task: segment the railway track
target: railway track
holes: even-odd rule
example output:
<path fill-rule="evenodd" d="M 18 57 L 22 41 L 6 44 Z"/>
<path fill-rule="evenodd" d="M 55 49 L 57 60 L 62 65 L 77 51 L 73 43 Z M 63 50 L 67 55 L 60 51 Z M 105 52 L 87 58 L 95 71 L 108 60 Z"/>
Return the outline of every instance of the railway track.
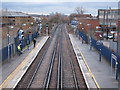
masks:
<path fill-rule="evenodd" d="M 62 48 L 61 50 L 62 46 L 62 41 L 61 43 L 62 39 L 62 29 L 60 32 L 61 34 L 59 38 L 59 46 L 58 59 L 58 69 L 57 74 L 58 72 L 57 77 L 58 77 L 57 80 L 57 88 L 58 90 L 62 90 Z"/>
<path fill-rule="evenodd" d="M 47 90 L 49 87 L 50 82 L 53 69 L 54 63 L 54 62 L 56 55 L 57 51 L 58 41 L 56 40 L 54 49 L 53 50 L 52 54 L 50 60 L 51 58 L 49 65 L 46 75 L 43 86 L 44 89 Z"/>
<path fill-rule="evenodd" d="M 53 35 L 52 36 L 43 48 L 39 54 L 34 62 L 31 66 L 30 68 L 36 67 L 34 68 L 36 69 L 32 69 L 28 70 L 17 86 L 16 89 L 21 88 L 26 88 L 26 90 L 28 90 L 31 88 L 38 88 L 46 90 L 48 89 L 55 88 L 58 90 L 64 89 L 65 88 L 69 88 L 77 90 L 81 88 L 87 88 L 83 78 L 82 74 L 78 65 L 77 60 L 76 58 L 73 50 L 68 36 L 66 32 L 65 25 L 60 25 L 56 27 L 55 31 L 53 31 Z M 38 64 L 33 64 L 35 63 L 37 63 Z M 30 75 L 31 77 L 28 76 Z M 31 73 L 32 71 L 32 75 Z M 28 80 L 29 78 L 29 82 Z M 27 81 L 27 85 L 26 83 Z"/>
<path fill-rule="evenodd" d="M 18 90 L 16 89 L 22 88 L 26 88 L 28 90 L 30 87 L 34 79 L 36 74 L 37 74 L 38 69 L 39 71 L 39 67 L 40 67 L 43 60 L 48 50 L 49 46 L 50 45 L 53 38 L 49 38 L 45 45 L 44 46 L 38 54 L 36 58 L 32 64 L 29 68 L 29 69 L 23 77 L 18 84 L 15 89 Z M 57 25 L 53 31 L 52 30 L 51 37 L 53 37 L 54 36 L 58 27 Z"/>
<path fill-rule="evenodd" d="M 83 76 L 79 67 L 77 59 L 73 50 L 73 48 L 70 41 L 67 31 L 66 27 L 65 26 L 64 24 L 62 28 L 63 30 L 63 39 L 64 37 L 63 43 L 65 44 L 64 47 L 65 49 L 66 47 L 66 51 L 65 50 L 62 52 L 66 52 L 66 57 L 67 56 L 69 57 L 66 59 L 67 58 L 65 58 L 64 62 L 65 60 L 68 64 L 69 62 L 69 68 L 71 68 L 71 72 L 67 74 L 71 74 L 72 77 L 68 79 L 70 79 L 69 82 L 72 82 L 71 88 L 76 89 L 74 90 L 79 90 L 81 88 L 86 88 L 87 89 Z M 64 82 L 62 82 L 64 83 L 64 87 L 62 88 L 70 88 L 65 86 L 69 85 L 65 83 L 67 82 Z M 69 59 L 69 61 L 67 60 L 67 59 Z M 67 79 L 63 80 L 65 81 Z"/>

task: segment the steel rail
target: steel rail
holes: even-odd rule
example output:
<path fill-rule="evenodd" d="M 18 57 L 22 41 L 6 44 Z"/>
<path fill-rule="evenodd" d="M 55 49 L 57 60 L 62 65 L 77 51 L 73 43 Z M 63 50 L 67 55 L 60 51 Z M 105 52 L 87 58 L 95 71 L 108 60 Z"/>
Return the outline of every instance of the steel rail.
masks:
<path fill-rule="evenodd" d="M 36 75 L 39 68 L 46 54 L 49 47 L 47 47 L 46 51 L 44 53 L 41 58 L 39 63 L 38 63 L 37 67 L 34 72 L 31 79 L 30 80 L 30 81 L 26 89 L 27 90 L 29 90 L 32 83 L 35 77 L 35 75 Z M 50 39 L 49 42 L 50 44 Z"/>
<path fill-rule="evenodd" d="M 58 43 L 58 39 L 57 41 L 58 37 L 55 42 L 55 45 L 52 53 L 52 57 L 51 55 L 49 66 L 47 71 L 46 74 L 43 86 L 43 90 L 47 90 L 49 87 L 50 82 L 53 68 L 55 58 L 57 51 Z"/>
<path fill-rule="evenodd" d="M 58 72 L 57 85 L 57 90 L 62 90 L 62 32 L 61 30 L 61 35 L 59 41 L 59 47 L 58 60 Z"/>
<path fill-rule="evenodd" d="M 74 65 L 72 59 L 70 59 L 70 64 L 71 64 L 72 72 L 73 73 L 74 84 L 75 84 L 75 87 L 77 90 L 79 90 L 78 81 L 77 81 L 77 77 L 75 71 Z M 70 46 L 69 45 L 68 39 L 70 38 L 68 37 L 67 32 L 64 31 L 64 33 L 63 33 L 65 36 L 66 38 L 67 43 L 68 44 L 67 47 L 69 50 L 71 52 Z M 65 26 L 64 26 L 65 27 Z M 65 35 L 66 34 L 66 35 Z M 71 55 L 70 55 L 71 56 Z"/>
<path fill-rule="evenodd" d="M 41 58 L 39 63 L 38 63 L 37 67 L 34 72 L 32 76 L 28 85 L 27 86 L 26 90 L 29 90 L 32 83 L 35 77 L 35 75 L 36 75 L 39 68 L 46 54 L 49 47 L 49 45 L 46 49 L 46 50 L 42 56 L 42 58 Z M 51 36 L 54 36 L 55 32 L 51 34 L 53 35 Z M 54 29 L 56 30 L 58 27 L 58 26 Z M 49 40 L 49 43 L 51 43 L 51 40 Z M 51 37 L 50 39 L 52 39 Z"/>

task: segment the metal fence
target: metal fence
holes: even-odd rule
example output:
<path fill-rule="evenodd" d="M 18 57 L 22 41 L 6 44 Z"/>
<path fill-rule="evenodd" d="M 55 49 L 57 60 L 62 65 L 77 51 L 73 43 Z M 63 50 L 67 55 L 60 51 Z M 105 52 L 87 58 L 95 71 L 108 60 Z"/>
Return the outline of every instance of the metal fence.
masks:
<path fill-rule="evenodd" d="M 109 63 L 110 61 L 110 65 L 112 63 L 112 67 L 115 67 L 116 69 L 116 61 L 118 62 L 117 67 L 119 73 L 120 71 L 120 57 L 117 53 L 113 52 L 108 48 L 102 44 L 98 44 L 98 41 L 92 38 L 91 39 L 91 45 L 99 51 L 99 53 L 101 53 L 108 61 Z M 76 33 L 86 42 L 88 42 L 88 36 L 80 31 L 81 30 L 77 30 Z M 115 59 L 116 56 L 116 60 L 111 60 L 114 59 Z M 100 51 L 100 49 L 101 49 L 101 50 Z M 113 57 L 114 58 L 112 58 L 112 57 Z M 111 61 L 112 61 L 113 62 L 111 62 Z"/>
<path fill-rule="evenodd" d="M 88 36 L 79 30 L 77 31 L 82 39 L 87 43 L 88 43 Z"/>
<path fill-rule="evenodd" d="M 8 46 L 3 48 L 2 51 L 2 60 L 4 60 L 8 59 L 8 53 L 9 55 L 9 57 L 10 59 L 14 52 L 14 46 L 15 45 L 11 44 L 9 45 L 9 54 L 8 52 Z"/>
<path fill-rule="evenodd" d="M 21 43 L 21 49 L 24 49 L 28 45 L 27 40 L 29 40 L 29 45 L 32 41 L 34 38 L 37 38 L 39 36 L 38 32 L 34 32 L 34 33 L 28 36 L 25 37 L 23 40 L 19 40 L 18 37 L 16 37 L 14 38 L 14 43 L 10 44 L 9 46 L 6 46 L 6 47 L 2 48 L 1 52 L 2 52 L 2 60 L 0 60 L 0 62 L 1 62 L 9 58 L 11 58 L 15 54 L 15 52 L 17 52 L 17 47 Z M 8 47 L 9 47 L 9 50 L 8 50 Z M 9 52 L 8 52 L 9 51 Z"/>
<path fill-rule="evenodd" d="M 91 45 L 97 49 L 108 61 L 109 62 L 111 63 L 111 59 L 113 64 L 112 65 L 114 68 L 115 66 L 116 61 L 114 60 L 112 60 L 112 55 L 115 55 L 117 58 L 118 66 L 118 70 L 120 73 L 120 56 L 116 53 L 112 52 L 110 49 L 103 45 L 99 45 L 97 44 L 97 40 L 96 40 L 92 38 L 91 39 Z M 100 49 L 101 49 L 101 50 L 100 51 Z"/>

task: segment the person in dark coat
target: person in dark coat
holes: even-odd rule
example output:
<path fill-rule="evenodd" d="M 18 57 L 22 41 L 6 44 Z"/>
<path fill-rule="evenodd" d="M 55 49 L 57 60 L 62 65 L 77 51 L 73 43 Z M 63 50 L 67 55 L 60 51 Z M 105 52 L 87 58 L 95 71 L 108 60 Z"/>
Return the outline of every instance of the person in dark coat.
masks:
<path fill-rule="evenodd" d="M 33 40 L 34 48 L 36 45 L 36 38 L 34 38 Z"/>

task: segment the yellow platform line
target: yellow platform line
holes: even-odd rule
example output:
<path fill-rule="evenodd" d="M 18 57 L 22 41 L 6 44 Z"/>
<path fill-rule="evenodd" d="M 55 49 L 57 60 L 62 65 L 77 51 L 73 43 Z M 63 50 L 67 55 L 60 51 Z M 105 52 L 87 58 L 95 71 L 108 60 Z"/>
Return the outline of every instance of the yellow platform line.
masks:
<path fill-rule="evenodd" d="M 86 61 L 85 57 L 83 56 L 82 52 L 79 50 L 81 54 L 81 56 L 82 56 L 83 60 L 87 68 L 89 71 L 98 89 L 100 90 L 100 87 L 95 78 L 95 76 L 93 74 Z M 77 46 L 78 47 L 78 46 Z M 79 49 L 79 48 L 78 49 Z"/>
<path fill-rule="evenodd" d="M 10 80 L 14 79 L 13 78 L 16 74 L 16 72 L 17 74 L 19 70 L 23 68 L 22 67 L 26 64 L 27 60 L 31 53 L 32 54 L 34 51 L 39 45 L 42 40 L 37 44 L 37 45 L 28 55 L 23 61 L 23 62 L 20 63 L 18 67 L 16 67 L 16 69 L 6 78 L 0 86 L 0 90 L 1 90 L 1 89 L 6 87 L 10 81 Z"/>
<path fill-rule="evenodd" d="M 98 89 L 101 90 L 100 88 L 101 88 L 98 83 L 96 79 L 88 65 L 84 56 L 80 50 L 77 44 L 76 43 L 78 50 L 79 50 L 85 64 L 90 74 L 91 75 L 94 82 Z"/>

